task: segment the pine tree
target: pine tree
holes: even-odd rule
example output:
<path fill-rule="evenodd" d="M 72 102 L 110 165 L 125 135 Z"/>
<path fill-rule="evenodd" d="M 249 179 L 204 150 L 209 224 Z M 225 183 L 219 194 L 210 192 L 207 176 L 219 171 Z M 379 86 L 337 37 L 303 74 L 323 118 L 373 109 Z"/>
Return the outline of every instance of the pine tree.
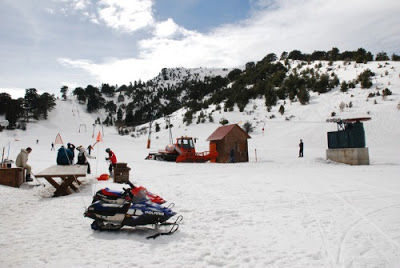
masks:
<path fill-rule="evenodd" d="M 372 85 L 371 78 L 369 77 L 374 76 L 374 75 L 375 74 L 368 69 L 358 75 L 358 80 L 361 84 L 361 88 L 370 88 Z"/>
<path fill-rule="evenodd" d="M 285 109 L 283 105 L 281 105 L 279 109 L 279 112 L 282 116 L 284 113 Z"/>
<path fill-rule="evenodd" d="M 117 113 L 117 119 L 118 121 L 122 121 L 123 115 L 123 113 L 121 107 L 119 107 Z"/>
<path fill-rule="evenodd" d="M 62 95 L 62 97 L 65 101 L 67 99 L 68 87 L 64 85 L 63 88 L 62 86 L 60 91 Z"/>
<path fill-rule="evenodd" d="M 348 87 L 349 87 L 347 83 L 344 81 L 341 83 L 341 86 L 340 91 L 343 92 L 347 92 L 348 91 Z"/>
<path fill-rule="evenodd" d="M 243 126 L 243 130 L 244 129 L 247 134 L 248 132 L 248 134 L 252 132 L 254 128 L 253 128 L 251 123 L 248 121 L 246 121 Z"/>
<path fill-rule="evenodd" d="M 382 52 L 377 53 L 375 60 L 378 61 L 386 61 L 390 60 L 388 56 L 387 57 L 387 53 L 382 51 Z"/>
<path fill-rule="evenodd" d="M 308 91 L 303 87 L 301 89 L 300 87 L 299 93 L 298 91 L 297 97 L 299 101 L 302 105 L 304 105 L 308 103 L 310 98 Z"/>
<path fill-rule="evenodd" d="M 125 124 L 128 126 L 133 126 L 134 124 L 134 117 L 133 112 L 130 108 L 128 111 L 127 109 L 125 120 Z"/>

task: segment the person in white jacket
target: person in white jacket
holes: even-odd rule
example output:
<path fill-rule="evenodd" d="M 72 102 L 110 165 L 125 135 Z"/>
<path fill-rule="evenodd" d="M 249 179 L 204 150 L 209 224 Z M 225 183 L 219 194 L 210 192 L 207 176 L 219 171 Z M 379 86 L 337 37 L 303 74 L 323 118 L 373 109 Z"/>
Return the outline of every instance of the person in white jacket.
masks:
<path fill-rule="evenodd" d="M 97 158 L 88 154 L 83 146 L 80 146 L 76 148 L 79 152 L 77 159 L 77 164 L 80 165 L 87 165 L 87 174 L 91 174 L 90 165 L 88 161 L 87 158 L 94 159 L 96 159 Z"/>
<path fill-rule="evenodd" d="M 33 179 L 31 177 L 31 166 L 27 164 L 28 159 L 28 155 L 32 152 L 32 149 L 29 147 L 25 149 L 21 149 L 21 151 L 18 155 L 16 161 L 16 166 L 19 167 L 25 168 L 27 169 L 26 174 L 26 181 L 33 181 Z"/>

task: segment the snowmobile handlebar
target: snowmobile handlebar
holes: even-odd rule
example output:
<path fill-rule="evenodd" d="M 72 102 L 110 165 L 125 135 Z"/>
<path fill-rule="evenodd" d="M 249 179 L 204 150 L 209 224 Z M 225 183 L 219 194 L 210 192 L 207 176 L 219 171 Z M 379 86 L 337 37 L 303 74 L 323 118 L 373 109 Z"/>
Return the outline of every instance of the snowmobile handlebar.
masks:
<path fill-rule="evenodd" d="M 135 186 L 129 181 L 125 183 L 127 183 L 132 189 L 135 189 L 137 187 Z"/>

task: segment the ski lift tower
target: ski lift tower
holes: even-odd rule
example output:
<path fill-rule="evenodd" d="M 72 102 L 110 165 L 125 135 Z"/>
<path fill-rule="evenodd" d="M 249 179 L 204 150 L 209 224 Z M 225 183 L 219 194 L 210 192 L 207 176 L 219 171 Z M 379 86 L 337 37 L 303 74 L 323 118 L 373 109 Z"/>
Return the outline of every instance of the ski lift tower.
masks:
<path fill-rule="evenodd" d="M 151 140 L 152 127 L 153 121 L 153 117 L 152 117 L 149 123 L 149 131 L 147 143 L 147 149 L 148 149 L 150 148 Z"/>
<path fill-rule="evenodd" d="M 369 165 L 369 152 L 366 146 L 364 128 L 362 122 L 370 120 L 372 119 L 369 117 L 356 118 L 330 120 L 328 121 L 337 123 L 337 131 L 329 132 L 327 133 L 328 143 L 328 148 L 326 151 L 326 158 L 333 161 L 353 165 Z"/>
<path fill-rule="evenodd" d="M 165 116 L 166 125 L 168 129 L 169 133 L 169 143 L 170 145 L 173 144 L 172 132 L 171 128 L 170 117 L 168 114 L 167 116 Z"/>

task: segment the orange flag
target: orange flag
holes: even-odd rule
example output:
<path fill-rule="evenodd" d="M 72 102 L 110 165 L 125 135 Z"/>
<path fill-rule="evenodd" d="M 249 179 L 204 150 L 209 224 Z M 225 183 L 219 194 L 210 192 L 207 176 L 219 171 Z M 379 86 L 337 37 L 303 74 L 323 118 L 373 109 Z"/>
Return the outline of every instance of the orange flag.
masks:
<path fill-rule="evenodd" d="M 100 131 L 99 130 L 96 140 L 96 142 L 102 142 L 102 139 Z"/>
<path fill-rule="evenodd" d="M 64 144 L 62 140 L 61 135 L 58 133 L 55 140 L 55 144 Z"/>

